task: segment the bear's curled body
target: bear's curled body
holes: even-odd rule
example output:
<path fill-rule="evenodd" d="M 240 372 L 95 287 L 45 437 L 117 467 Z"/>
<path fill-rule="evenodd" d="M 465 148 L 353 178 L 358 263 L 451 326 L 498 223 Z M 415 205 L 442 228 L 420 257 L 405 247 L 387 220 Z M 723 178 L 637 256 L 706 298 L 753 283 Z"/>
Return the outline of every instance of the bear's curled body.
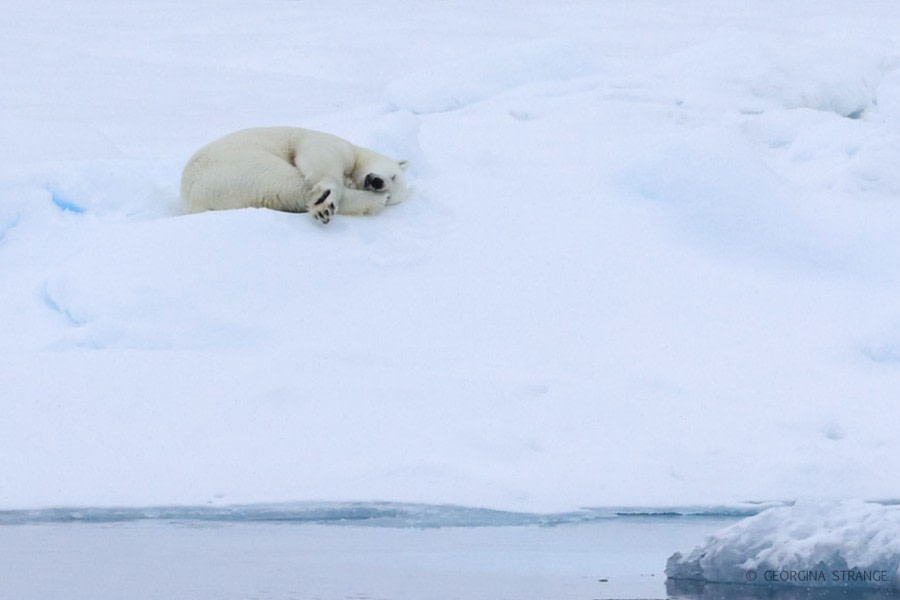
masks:
<path fill-rule="evenodd" d="M 184 211 L 192 213 L 205 211 L 256 207 L 292 212 L 309 212 L 319 221 L 326 223 L 336 214 L 374 214 L 386 205 L 402 202 L 409 193 L 404 177 L 407 161 L 398 161 L 330 134 L 295 127 L 269 127 L 243 130 L 226 136 L 203 147 L 189 160 L 182 173 L 181 194 Z"/>

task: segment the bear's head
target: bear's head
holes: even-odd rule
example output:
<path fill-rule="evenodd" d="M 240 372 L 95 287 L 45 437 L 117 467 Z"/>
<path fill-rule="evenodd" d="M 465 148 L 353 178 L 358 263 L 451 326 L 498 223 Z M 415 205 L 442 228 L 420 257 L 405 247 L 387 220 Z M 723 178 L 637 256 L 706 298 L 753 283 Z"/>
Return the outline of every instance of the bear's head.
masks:
<path fill-rule="evenodd" d="M 356 189 L 388 194 L 387 204 L 396 204 L 403 201 L 409 196 L 410 192 L 405 180 L 405 172 L 409 163 L 405 160 L 399 161 L 371 151 L 365 151 L 359 156 L 350 177 Z"/>

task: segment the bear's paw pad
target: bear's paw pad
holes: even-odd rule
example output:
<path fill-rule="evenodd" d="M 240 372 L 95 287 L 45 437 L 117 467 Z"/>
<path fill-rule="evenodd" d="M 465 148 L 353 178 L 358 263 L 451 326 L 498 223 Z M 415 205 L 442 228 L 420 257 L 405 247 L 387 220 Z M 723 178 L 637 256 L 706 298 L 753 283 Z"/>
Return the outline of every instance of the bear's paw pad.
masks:
<path fill-rule="evenodd" d="M 331 189 L 324 191 L 322 194 L 313 204 L 310 211 L 315 219 L 323 224 L 327 224 L 336 213 L 336 206 L 333 200 L 328 200 L 331 195 Z"/>

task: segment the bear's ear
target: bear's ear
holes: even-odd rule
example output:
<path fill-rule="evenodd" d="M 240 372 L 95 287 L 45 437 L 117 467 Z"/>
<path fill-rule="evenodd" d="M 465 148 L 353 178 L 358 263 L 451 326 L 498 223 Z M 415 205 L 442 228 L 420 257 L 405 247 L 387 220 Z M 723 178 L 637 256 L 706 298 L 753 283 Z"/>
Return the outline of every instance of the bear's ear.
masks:
<path fill-rule="evenodd" d="M 410 164 L 408 160 L 399 160 L 398 163 L 401 170 L 406 171 L 409 165 Z"/>

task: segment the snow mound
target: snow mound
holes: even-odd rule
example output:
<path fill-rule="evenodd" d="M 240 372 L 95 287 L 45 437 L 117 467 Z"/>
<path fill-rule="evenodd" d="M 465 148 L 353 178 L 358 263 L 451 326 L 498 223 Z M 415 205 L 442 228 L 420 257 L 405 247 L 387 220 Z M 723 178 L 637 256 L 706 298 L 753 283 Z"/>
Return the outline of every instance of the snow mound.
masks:
<path fill-rule="evenodd" d="M 884 52 L 884 44 L 848 43 L 846 36 L 839 34 L 818 35 L 815 41 L 807 39 L 799 40 L 792 36 L 774 36 L 765 40 L 750 32 L 724 28 L 710 39 L 664 59 L 661 64 L 666 78 L 677 72 L 678 78 L 673 80 L 677 95 L 688 104 L 729 105 L 735 101 L 741 111 L 756 111 L 806 108 L 855 119 L 876 106 L 876 91 L 883 76 L 894 67 L 892 54 Z M 717 81 L 719 86 L 709 86 L 709 81 Z"/>
<path fill-rule="evenodd" d="M 676 553 L 668 559 L 666 574 L 669 579 L 757 585 L 782 585 L 800 587 L 852 587 L 900 590 L 900 506 L 887 506 L 857 501 L 837 502 L 802 501 L 790 507 L 773 508 L 743 520 L 714 534 L 686 556 Z"/>
<path fill-rule="evenodd" d="M 389 84 L 385 91 L 387 101 L 394 107 L 408 110 L 417 114 L 450 111 L 484 100 L 502 92 L 523 86 L 531 82 L 561 81 L 589 73 L 589 62 L 579 48 L 569 43 L 554 39 L 547 39 L 516 44 L 494 51 L 488 56 L 478 55 L 462 57 L 400 78 Z"/>
<path fill-rule="evenodd" d="M 782 191 L 781 182 L 747 145 L 723 142 L 720 132 L 711 129 L 683 134 L 676 140 L 648 151 L 646 156 L 633 162 L 620 175 L 619 179 L 624 188 L 656 206 L 674 223 L 678 223 L 693 239 L 710 244 L 718 250 L 739 250 L 765 253 L 781 258 L 805 259 L 809 255 L 821 255 L 825 250 L 813 227 L 799 226 L 803 218 Z"/>

